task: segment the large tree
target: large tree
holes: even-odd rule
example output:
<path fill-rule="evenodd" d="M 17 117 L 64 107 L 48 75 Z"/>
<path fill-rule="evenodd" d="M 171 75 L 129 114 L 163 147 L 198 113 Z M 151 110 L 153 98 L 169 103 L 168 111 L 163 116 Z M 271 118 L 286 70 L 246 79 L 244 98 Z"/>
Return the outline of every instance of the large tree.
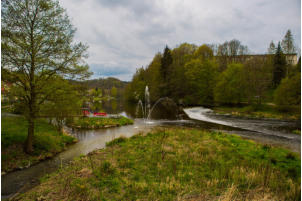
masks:
<path fill-rule="evenodd" d="M 217 67 L 216 63 L 212 60 L 206 59 L 193 59 L 185 65 L 186 72 L 185 73 L 185 77 L 187 78 L 188 86 L 187 90 L 188 94 L 185 98 L 187 104 L 213 105 L 214 95 L 215 80 L 217 73 Z"/>
<path fill-rule="evenodd" d="M 274 56 L 273 65 L 273 80 L 272 78 L 273 83 L 273 87 L 277 87 L 277 85 L 279 85 L 281 81 L 281 79 L 285 77 L 285 72 L 286 62 L 285 57 L 282 50 L 280 43 L 279 41 L 278 46 L 276 52 Z"/>
<path fill-rule="evenodd" d="M 296 52 L 296 49 L 294 44 L 294 40 L 292 34 L 290 30 L 288 30 L 282 41 L 281 45 L 282 45 L 283 52 L 286 54 L 291 54 Z"/>
<path fill-rule="evenodd" d="M 86 56 L 87 47 L 81 43 L 73 43 L 73 39 L 75 31 L 69 20 L 64 9 L 60 7 L 58 1 L 46 0 L 3 0 L 1 9 L 2 13 L 1 20 L 2 31 L 1 52 L 2 59 L 1 68 L 6 69 L 9 76 L 5 76 L 15 85 L 19 87 L 20 92 L 18 98 L 24 105 L 26 109 L 25 114 L 28 120 L 28 134 L 25 146 L 25 151 L 32 154 L 33 148 L 33 144 L 35 119 L 39 111 L 40 107 L 51 95 L 57 85 L 54 85 L 52 90 L 49 90 L 50 84 L 49 80 L 58 75 L 64 78 L 79 79 L 89 76 L 88 69 L 88 65 L 81 59 Z"/>
<path fill-rule="evenodd" d="M 162 96 L 169 96 L 170 94 L 169 84 L 170 80 L 171 70 L 171 65 L 173 61 L 173 60 L 172 56 L 171 51 L 168 46 L 166 46 L 164 51 L 163 56 L 161 60 L 161 65 L 160 69 L 162 81 L 161 85 L 160 89 L 161 87 Z"/>
<path fill-rule="evenodd" d="M 233 63 L 228 65 L 227 69 L 222 73 L 219 75 L 218 80 L 214 90 L 214 97 L 216 102 L 222 104 L 237 104 L 242 102 L 246 97 L 247 90 L 244 72 L 244 68 L 242 64 Z"/>
<path fill-rule="evenodd" d="M 254 103 L 261 104 L 268 89 L 271 84 L 272 74 L 272 67 L 271 60 L 264 60 L 260 58 L 255 57 L 250 59 L 245 62 L 244 67 L 245 84 L 247 87 L 248 91 L 247 95 L 248 101 L 250 104 Z"/>

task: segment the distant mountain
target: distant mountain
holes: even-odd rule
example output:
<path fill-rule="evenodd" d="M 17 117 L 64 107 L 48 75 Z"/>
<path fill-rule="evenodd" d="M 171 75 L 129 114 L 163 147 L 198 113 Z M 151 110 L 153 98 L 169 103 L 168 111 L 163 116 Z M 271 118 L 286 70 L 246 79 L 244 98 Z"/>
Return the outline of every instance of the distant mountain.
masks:
<path fill-rule="evenodd" d="M 113 88 L 116 88 L 116 98 L 121 99 L 123 99 L 125 88 L 129 82 L 119 80 L 119 79 L 111 77 L 107 77 L 109 78 L 103 78 L 95 79 L 84 81 L 84 86 L 85 84 L 88 89 L 98 89 L 102 90 L 103 97 L 104 96 L 112 96 L 112 92 Z"/>
<path fill-rule="evenodd" d="M 103 78 L 88 80 L 84 82 L 88 85 L 88 87 L 89 89 L 94 88 L 109 89 L 109 91 L 112 87 L 116 87 L 118 89 L 124 89 L 129 82 L 119 80 L 119 79 L 111 77 L 110 77 L 103 79 Z"/>

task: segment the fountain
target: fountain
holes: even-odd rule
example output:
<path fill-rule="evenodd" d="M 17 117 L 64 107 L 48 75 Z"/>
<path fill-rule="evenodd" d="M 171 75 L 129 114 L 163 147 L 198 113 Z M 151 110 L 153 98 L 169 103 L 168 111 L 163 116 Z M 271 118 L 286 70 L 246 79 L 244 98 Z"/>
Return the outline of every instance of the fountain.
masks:
<path fill-rule="evenodd" d="M 142 100 L 139 100 L 136 108 L 136 116 L 138 116 L 140 108 L 142 112 L 142 116 L 145 123 L 153 123 L 151 122 L 150 121 L 151 115 L 154 109 L 160 102 L 165 100 L 166 101 L 170 101 L 174 103 L 176 106 L 176 104 L 171 98 L 165 97 L 160 98 L 154 103 L 152 107 L 151 108 L 150 99 L 150 95 L 148 86 L 146 86 L 145 89 L 145 101 L 143 104 Z"/>

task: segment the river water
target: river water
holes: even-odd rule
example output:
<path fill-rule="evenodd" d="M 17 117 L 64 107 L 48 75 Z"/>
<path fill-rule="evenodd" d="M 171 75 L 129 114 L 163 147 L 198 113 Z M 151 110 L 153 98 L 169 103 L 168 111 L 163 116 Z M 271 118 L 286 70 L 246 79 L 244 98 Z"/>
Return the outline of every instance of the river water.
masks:
<path fill-rule="evenodd" d="M 18 192 L 25 192 L 39 183 L 39 178 L 54 171 L 58 168 L 67 164 L 74 158 L 88 153 L 96 149 L 104 148 L 107 142 L 113 139 L 121 136 L 130 137 L 139 132 L 145 132 L 156 126 L 191 127 L 213 130 L 222 130 L 229 133 L 235 133 L 245 138 L 253 139 L 261 142 L 286 147 L 296 152 L 300 152 L 301 140 L 301 136 L 293 134 L 290 132 L 301 127 L 300 122 L 272 120 L 258 120 L 243 118 L 236 118 L 224 115 L 218 115 L 214 113 L 209 109 L 201 107 L 189 108 L 184 109 L 185 115 L 179 115 L 175 114 L 175 109 L 169 110 L 164 107 L 159 106 L 151 116 L 151 120 L 145 122 L 143 119 L 135 119 L 133 125 L 114 128 L 91 130 L 68 130 L 80 141 L 70 147 L 65 151 L 59 154 L 52 159 L 44 161 L 27 169 L 13 172 L 1 176 L 2 183 L 1 188 L 2 193 L 1 198 L 8 198 Z M 135 109 L 130 106 L 126 112 L 117 109 L 116 104 L 111 104 L 115 106 L 115 110 L 109 112 L 116 113 L 132 118 L 135 116 Z"/>

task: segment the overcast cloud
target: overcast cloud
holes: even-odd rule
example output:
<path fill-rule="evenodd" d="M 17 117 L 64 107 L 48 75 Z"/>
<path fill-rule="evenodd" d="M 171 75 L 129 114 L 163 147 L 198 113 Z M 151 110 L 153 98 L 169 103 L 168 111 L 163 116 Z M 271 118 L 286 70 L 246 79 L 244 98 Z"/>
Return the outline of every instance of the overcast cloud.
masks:
<path fill-rule="evenodd" d="M 87 62 L 94 73 L 93 78 L 113 76 L 123 80 L 129 81 L 137 68 L 148 65 L 156 53 L 163 50 L 166 43 L 171 49 L 184 42 L 200 45 L 204 43 L 222 43 L 227 40 L 238 39 L 254 53 L 265 53 L 271 40 L 275 42 L 281 41 L 287 30 L 291 29 L 295 41 L 299 48 L 301 43 L 301 0 L 254 0 L 250 1 L 242 0 L 153 0 L 61 0 L 60 5 L 65 8 L 73 24 L 77 29 L 75 39 L 89 45 Z"/>

